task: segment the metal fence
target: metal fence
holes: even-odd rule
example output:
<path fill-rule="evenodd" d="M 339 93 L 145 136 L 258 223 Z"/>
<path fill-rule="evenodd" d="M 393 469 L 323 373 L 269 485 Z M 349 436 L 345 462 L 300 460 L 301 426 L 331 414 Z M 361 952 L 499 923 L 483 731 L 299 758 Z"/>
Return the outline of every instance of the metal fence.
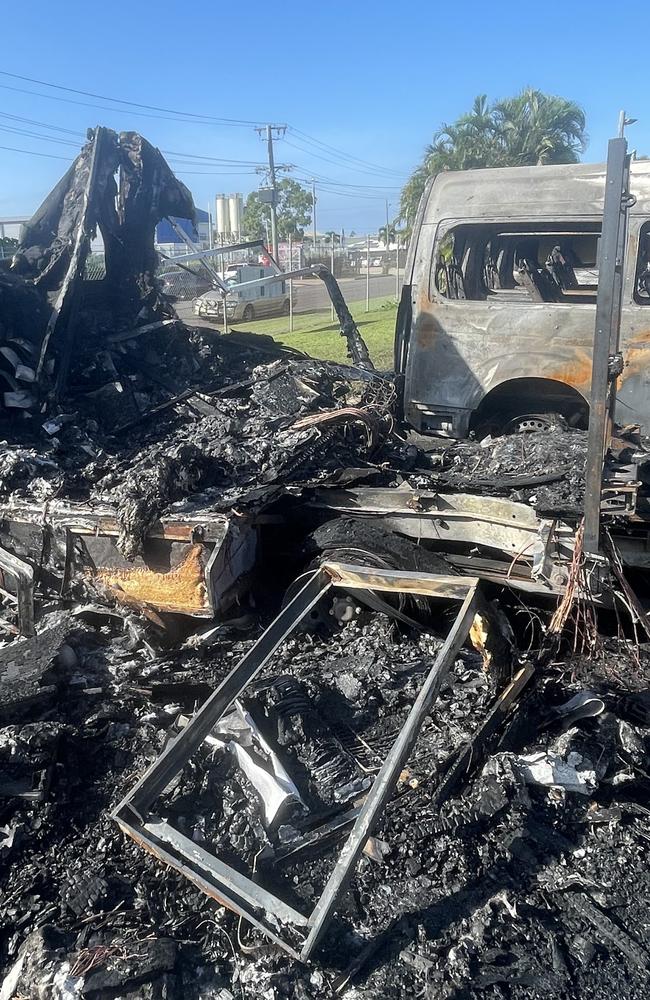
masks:
<path fill-rule="evenodd" d="M 334 247 L 324 242 L 315 246 L 297 245 L 280 249 L 280 262 L 285 270 L 296 269 L 314 263 L 321 263 L 333 271 L 354 316 L 362 323 L 366 312 L 381 310 L 393 311 L 400 294 L 405 251 L 387 250 L 367 239 L 365 246 Z M 313 343 L 304 348 L 319 354 L 331 348 L 333 356 L 343 360 L 344 352 L 328 294 L 322 281 L 316 277 L 305 277 L 286 281 L 282 296 L 253 299 L 246 319 L 241 315 L 227 323 L 229 327 L 257 330 L 282 338 L 295 333 L 304 333 L 307 339 L 313 338 Z M 197 319 L 196 299 L 213 287 L 209 274 L 200 261 L 191 261 L 181 266 L 165 248 L 165 258 L 161 260 L 157 273 L 162 291 L 172 299 L 181 318 L 190 323 L 197 321 L 212 323 L 221 330 L 224 324 L 220 306 L 218 316 L 204 315 Z M 103 253 L 94 252 L 88 256 L 84 275 L 87 280 L 102 280 L 106 273 Z M 221 272 L 229 262 L 246 262 L 248 255 L 245 251 L 231 253 L 232 260 L 217 264 Z M 214 299 L 220 301 L 220 294 L 215 292 Z"/>

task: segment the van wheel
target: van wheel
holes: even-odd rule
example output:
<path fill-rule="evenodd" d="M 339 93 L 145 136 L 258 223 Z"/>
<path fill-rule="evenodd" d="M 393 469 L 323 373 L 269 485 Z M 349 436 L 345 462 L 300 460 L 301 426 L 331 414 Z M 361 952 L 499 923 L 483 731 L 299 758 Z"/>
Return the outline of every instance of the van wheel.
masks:
<path fill-rule="evenodd" d="M 285 316 L 289 316 L 290 312 L 290 303 L 287 298 L 283 303 L 281 313 L 281 315 Z"/>
<path fill-rule="evenodd" d="M 516 417 L 507 422 L 504 428 L 504 434 L 517 434 L 546 431 L 551 431 L 555 429 L 567 430 L 568 426 L 567 420 L 561 414 L 555 413 L 539 413 L 537 414 L 527 414 Z"/>
<path fill-rule="evenodd" d="M 247 304 L 244 309 L 242 315 L 243 321 L 248 322 L 253 321 L 255 314 L 253 306 L 251 304 Z"/>

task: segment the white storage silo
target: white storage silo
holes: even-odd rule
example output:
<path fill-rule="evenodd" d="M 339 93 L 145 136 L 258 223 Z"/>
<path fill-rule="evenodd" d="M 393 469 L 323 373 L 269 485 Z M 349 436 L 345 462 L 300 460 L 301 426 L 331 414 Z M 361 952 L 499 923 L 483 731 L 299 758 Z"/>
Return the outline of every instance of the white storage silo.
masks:
<path fill-rule="evenodd" d="M 229 205 L 228 200 L 224 194 L 220 194 L 216 196 L 216 230 L 220 237 L 230 233 Z"/>
<path fill-rule="evenodd" d="M 243 199 L 241 194 L 238 193 L 229 195 L 228 201 L 229 209 L 229 213 L 230 233 L 235 236 L 239 236 L 241 232 L 241 220 L 243 208 Z"/>

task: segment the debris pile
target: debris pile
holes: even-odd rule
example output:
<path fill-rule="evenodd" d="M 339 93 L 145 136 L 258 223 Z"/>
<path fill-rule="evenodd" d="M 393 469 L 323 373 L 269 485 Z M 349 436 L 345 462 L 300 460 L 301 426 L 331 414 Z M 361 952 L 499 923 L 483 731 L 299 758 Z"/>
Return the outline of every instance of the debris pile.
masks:
<path fill-rule="evenodd" d="M 184 327 L 156 285 L 153 227 L 167 213 L 192 217 L 191 200 L 156 150 L 138 135 L 99 129 L 26 230 L 21 250 L 0 276 L 0 370 L 5 383 L 0 475 L 2 597 L 0 661 L 0 999 L 305 1000 L 310 997 L 395 998 L 644 997 L 650 966 L 647 851 L 650 733 L 648 620 L 617 567 L 617 581 L 599 585 L 600 620 L 583 577 L 578 533 L 561 524 L 564 565 L 560 610 L 546 570 L 554 540 L 536 516 L 578 524 L 584 492 L 585 433 L 559 425 L 533 433 L 411 448 L 397 427 L 395 382 L 375 371 L 335 283 L 325 275 L 352 358 L 349 366 L 310 359 L 263 337 Z M 478 584 L 478 556 L 505 551 L 508 585 L 524 552 L 537 575 L 522 581 L 545 597 L 538 608 L 504 585 Z M 106 247 L 106 280 L 86 282 L 83 269 L 97 228 Z M 507 508 L 452 507 L 447 492 L 514 500 Z M 621 442 L 620 460 L 638 459 L 638 441 Z M 607 593 L 634 623 L 614 618 Z M 370 483 L 366 507 L 355 486 Z"/>
<path fill-rule="evenodd" d="M 231 635 L 200 657 L 189 650 L 153 656 L 136 620 L 121 623 L 106 612 L 89 610 L 62 617 L 26 646 L 41 649 L 41 698 L 35 699 L 36 679 L 27 677 L 23 699 L 2 689 L 0 817 L 3 895 L 0 917 L 3 969 L 17 984 L 6 996 L 80 997 L 143 996 L 185 997 L 346 995 L 348 977 L 359 968 L 353 996 L 464 995 L 529 997 L 545 989 L 558 996 L 643 996 L 650 959 L 647 932 L 648 755 L 650 751 L 649 656 L 619 639 L 602 643 L 595 656 L 577 656 L 544 669 L 486 747 L 475 740 L 504 683 L 471 648 L 460 653 L 360 864 L 314 964 L 302 967 L 123 836 L 108 815 L 173 734 L 179 716 L 219 682 L 254 639 Z M 394 621 L 388 614 L 368 611 L 324 636 L 304 631 L 287 640 L 243 701 L 239 718 L 204 744 L 190 765 L 162 795 L 161 813 L 198 846 L 210 847 L 229 863 L 253 867 L 260 885 L 280 885 L 291 900 L 312 904 L 331 873 L 346 828 L 328 839 L 317 833 L 361 799 L 389 751 L 442 639 Z M 240 737 L 253 710 L 259 720 L 275 719 L 275 751 L 294 789 L 275 812 L 240 756 L 259 757 Z M 477 757 L 471 769 L 441 802 L 445 777 L 467 745 Z"/>
<path fill-rule="evenodd" d="M 579 517 L 584 496 L 584 475 L 587 447 L 587 432 L 562 426 L 503 436 L 488 436 L 479 441 L 455 442 L 435 457 L 442 466 L 439 473 L 434 463 L 433 470 L 440 485 L 448 488 L 485 493 L 489 495 L 506 495 L 528 503 L 543 516 L 568 513 Z"/>

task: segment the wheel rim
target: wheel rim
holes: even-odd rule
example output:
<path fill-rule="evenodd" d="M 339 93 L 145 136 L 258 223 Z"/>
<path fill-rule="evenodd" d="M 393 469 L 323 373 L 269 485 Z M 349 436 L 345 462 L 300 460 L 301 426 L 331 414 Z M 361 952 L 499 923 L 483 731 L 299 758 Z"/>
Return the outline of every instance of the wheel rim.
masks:
<path fill-rule="evenodd" d="M 514 433 L 518 434 L 527 433 L 532 433 L 550 430 L 554 423 L 553 419 L 549 416 L 544 414 L 530 414 L 514 418 L 507 424 L 505 429 L 507 433 Z"/>

